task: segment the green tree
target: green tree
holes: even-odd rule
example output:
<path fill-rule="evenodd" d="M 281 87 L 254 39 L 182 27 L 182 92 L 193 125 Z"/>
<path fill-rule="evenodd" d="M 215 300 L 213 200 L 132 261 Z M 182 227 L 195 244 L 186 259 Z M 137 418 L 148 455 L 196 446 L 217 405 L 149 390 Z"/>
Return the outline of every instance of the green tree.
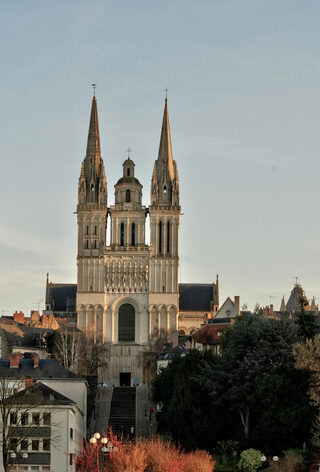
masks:
<path fill-rule="evenodd" d="M 299 375 L 294 371 L 293 344 L 299 339 L 297 328 L 292 322 L 267 319 L 257 315 L 253 317 L 243 316 L 238 318 L 222 337 L 221 354 L 216 363 L 210 365 L 204 361 L 197 377 L 200 385 L 206 388 L 212 399 L 212 407 L 215 411 L 222 403 L 232 417 L 233 430 L 229 430 L 231 439 L 238 439 L 240 430 L 244 439 L 260 446 L 271 448 L 277 444 L 277 448 L 289 447 L 288 439 L 293 440 L 296 434 L 295 444 L 301 445 L 306 439 L 312 416 L 312 412 L 306 400 L 307 381 L 305 375 Z M 286 429 L 291 433 L 287 437 Z M 274 434 L 277 439 L 277 443 L 273 439 Z"/>
<path fill-rule="evenodd" d="M 316 316 L 314 312 L 304 309 L 308 305 L 308 301 L 301 298 L 299 302 L 300 306 L 299 312 L 296 315 L 296 322 L 299 328 L 300 335 L 305 339 L 310 339 L 314 337 L 316 333 Z"/>
<path fill-rule="evenodd" d="M 216 418 L 213 417 L 213 412 L 210 407 L 211 401 L 208 392 L 197 383 L 195 376 L 198 371 L 200 363 L 204 360 L 209 365 L 215 363 L 215 357 L 210 350 L 203 353 L 193 349 L 187 356 L 174 358 L 155 378 L 152 383 L 152 393 L 153 401 L 157 402 L 161 406 L 161 410 L 158 415 L 158 422 L 159 432 L 170 432 L 174 441 L 181 444 L 182 447 L 188 450 L 199 448 L 204 448 L 211 449 L 217 433 L 215 426 Z"/>

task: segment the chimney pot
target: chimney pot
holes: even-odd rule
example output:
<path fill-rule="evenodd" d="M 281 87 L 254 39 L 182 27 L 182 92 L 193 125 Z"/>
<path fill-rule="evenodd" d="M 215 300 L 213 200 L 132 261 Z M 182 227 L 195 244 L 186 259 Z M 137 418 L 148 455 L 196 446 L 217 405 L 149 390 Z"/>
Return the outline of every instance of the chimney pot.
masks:
<path fill-rule="evenodd" d="M 21 353 L 10 354 L 10 368 L 19 368 L 20 359 L 24 356 Z"/>
<path fill-rule="evenodd" d="M 34 368 L 38 368 L 39 366 L 39 356 L 37 353 L 36 356 L 35 354 L 33 358 L 34 362 Z"/>

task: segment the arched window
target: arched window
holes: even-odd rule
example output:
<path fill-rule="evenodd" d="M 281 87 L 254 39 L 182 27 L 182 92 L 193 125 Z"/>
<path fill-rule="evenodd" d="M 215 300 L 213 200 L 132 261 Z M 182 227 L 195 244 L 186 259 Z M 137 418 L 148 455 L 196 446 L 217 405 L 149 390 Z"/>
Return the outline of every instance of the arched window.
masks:
<path fill-rule="evenodd" d="M 135 246 L 135 223 L 132 223 L 131 230 L 131 246 Z"/>
<path fill-rule="evenodd" d="M 121 223 L 120 228 L 120 246 L 124 246 L 124 223 Z"/>
<path fill-rule="evenodd" d="M 120 306 L 118 316 L 118 341 L 129 342 L 135 342 L 135 311 L 134 307 L 130 304 L 127 303 Z"/>
<path fill-rule="evenodd" d="M 162 240 L 163 234 L 162 236 L 163 225 L 161 221 L 159 223 L 159 253 L 162 253 Z"/>
<path fill-rule="evenodd" d="M 170 239 L 171 233 L 170 222 L 167 222 L 167 254 L 170 254 Z"/>
<path fill-rule="evenodd" d="M 127 171 L 127 175 L 129 178 L 130 174 L 130 168 L 128 168 Z"/>
<path fill-rule="evenodd" d="M 130 202 L 131 200 L 130 190 L 126 190 L 126 202 Z"/>

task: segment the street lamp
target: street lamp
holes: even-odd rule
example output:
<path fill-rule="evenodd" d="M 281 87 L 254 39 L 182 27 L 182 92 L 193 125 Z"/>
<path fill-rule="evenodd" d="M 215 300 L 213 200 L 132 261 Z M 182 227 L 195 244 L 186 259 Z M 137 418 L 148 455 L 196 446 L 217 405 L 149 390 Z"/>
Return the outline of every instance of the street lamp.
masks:
<path fill-rule="evenodd" d="M 108 442 L 108 441 L 107 437 L 101 437 L 100 433 L 96 432 L 98 433 L 94 433 L 93 437 L 89 438 L 91 439 L 89 440 L 92 445 L 96 445 L 97 457 L 97 463 L 98 471 L 100 470 L 99 457 L 99 439 L 102 446 L 101 449 L 102 453 L 104 453 L 103 458 L 103 464 L 104 462 L 105 454 L 107 451 L 108 453 L 110 449 L 107 447 L 106 446 Z M 112 447 L 111 443 L 110 446 Z"/>
<path fill-rule="evenodd" d="M 267 457 L 264 455 L 262 455 L 260 460 L 261 460 L 262 463 L 265 464 L 267 460 Z M 277 463 L 279 461 L 279 457 L 275 455 L 275 457 L 274 455 L 272 459 L 273 461 L 273 462 Z"/>
<path fill-rule="evenodd" d="M 15 458 L 16 460 L 17 454 L 14 452 L 13 451 L 10 455 L 11 460 L 12 458 L 12 463 L 14 463 Z M 25 453 L 22 453 L 22 457 L 23 459 L 27 459 L 28 457 L 28 456 L 27 452 L 23 452 Z"/>

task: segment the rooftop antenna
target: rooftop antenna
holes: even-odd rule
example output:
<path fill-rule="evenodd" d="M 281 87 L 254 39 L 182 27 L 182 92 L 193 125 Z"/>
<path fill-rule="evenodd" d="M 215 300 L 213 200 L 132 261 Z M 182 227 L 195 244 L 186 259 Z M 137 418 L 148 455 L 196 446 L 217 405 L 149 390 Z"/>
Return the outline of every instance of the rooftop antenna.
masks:
<path fill-rule="evenodd" d="M 40 307 L 42 304 L 44 300 L 42 299 L 38 299 L 40 300 L 37 300 L 33 302 L 32 301 L 32 305 L 34 305 L 37 309 L 37 311 L 40 311 Z"/>
<path fill-rule="evenodd" d="M 98 85 L 94 83 L 92 84 L 93 90 L 93 95 L 95 98 L 95 93 L 97 86 Z"/>

